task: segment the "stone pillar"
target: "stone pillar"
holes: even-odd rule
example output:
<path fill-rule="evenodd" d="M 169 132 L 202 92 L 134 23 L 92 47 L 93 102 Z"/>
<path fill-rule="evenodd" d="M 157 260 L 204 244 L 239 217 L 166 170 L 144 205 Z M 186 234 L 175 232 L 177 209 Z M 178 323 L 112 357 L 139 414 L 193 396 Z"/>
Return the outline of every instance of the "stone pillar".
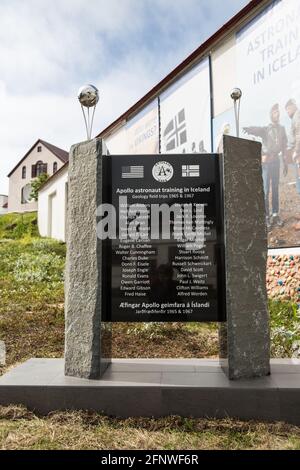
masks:
<path fill-rule="evenodd" d="M 267 237 L 261 163 L 261 144 L 252 141 L 225 136 L 223 144 L 223 169 L 225 240 L 226 290 L 227 321 L 220 326 L 220 362 L 223 369 L 230 379 L 249 378 L 264 376 L 270 374 L 270 337 L 266 285 Z"/>
<path fill-rule="evenodd" d="M 66 316 L 65 345 L 65 375 L 83 378 L 94 379 L 100 378 L 110 361 L 111 353 L 111 341 L 109 324 L 101 323 L 102 297 L 102 242 L 98 239 L 96 230 L 97 224 L 96 214 L 97 208 L 102 203 L 102 160 L 103 156 L 102 141 L 96 139 L 72 146 L 70 153 L 69 168 L 68 207 L 68 227 L 67 244 L 65 318 Z"/>
<path fill-rule="evenodd" d="M 0 341 L 0 366 L 5 366 L 6 364 L 6 349 L 4 341 Z"/>

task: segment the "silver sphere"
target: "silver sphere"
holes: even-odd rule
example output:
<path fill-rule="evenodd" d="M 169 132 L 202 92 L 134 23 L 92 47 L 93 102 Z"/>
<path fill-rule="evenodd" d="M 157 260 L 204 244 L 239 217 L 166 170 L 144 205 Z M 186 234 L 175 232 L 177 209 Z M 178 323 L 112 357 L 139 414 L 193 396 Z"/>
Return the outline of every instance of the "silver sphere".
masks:
<path fill-rule="evenodd" d="M 234 101 L 238 101 L 242 96 L 242 92 L 241 89 L 237 88 L 234 88 L 231 93 L 231 97 Z"/>
<path fill-rule="evenodd" d="M 91 107 L 95 107 L 99 100 L 99 92 L 97 88 L 93 85 L 89 84 L 81 87 L 78 92 L 78 99 L 82 106 L 90 108 Z"/>

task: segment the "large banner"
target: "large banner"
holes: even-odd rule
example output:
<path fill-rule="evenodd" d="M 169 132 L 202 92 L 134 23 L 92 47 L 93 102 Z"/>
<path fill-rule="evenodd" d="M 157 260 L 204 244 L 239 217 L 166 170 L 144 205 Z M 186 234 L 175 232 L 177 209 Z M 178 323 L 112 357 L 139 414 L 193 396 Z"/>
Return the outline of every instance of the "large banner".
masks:
<path fill-rule="evenodd" d="M 160 98 L 161 130 L 161 153 L 205 153 L 211 151 L 211 118 L 210 95 L 210 81 L 209 62 L 207 58 L 164 92 Z"/>
<path fill-rule="evenodd" d="M 158 101 L 155 100 L 136 116 L 127 123 L 126 126 L 127 139 L 129 148 L 129 154 L 155 154 L 159 153 L 159 126 Z"/>
<path fill-rule="evenodd" d="M 114 155 L 127 155 L 129 152 L 129 148 L 125 126 L 123 126 L 108 137 L 104 139 L 106 145 L 109 152 L 109 154 Z"/>
<path fill-rule="evenodd" d="M 241 137 L 256 139 L 262 141 L 262 166 L 265 197 L 267 223 L 269 231 L 269 247 L 284 247 L 300 245 L 300 102 L 300 0 L 277 0 L 237 34 L 237 85 L 242 89 L 243 95 L 241 106 Z M 224 115 L 221 125 L 233 126 Z"/>

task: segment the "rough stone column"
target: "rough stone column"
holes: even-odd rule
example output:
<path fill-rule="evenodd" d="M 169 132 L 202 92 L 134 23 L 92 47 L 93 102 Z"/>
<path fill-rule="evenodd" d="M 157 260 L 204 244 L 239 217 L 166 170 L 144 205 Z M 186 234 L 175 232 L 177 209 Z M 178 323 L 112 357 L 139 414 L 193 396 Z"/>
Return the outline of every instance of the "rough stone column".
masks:
<path fill-rule="evenodd" d="M 101 324 L 102 281 L 101 277 L 102 267 L 102 242 L 97 237 L 96 226 L 97 228 L 96 212 L 97 208 L 102 201 L 102 140 L 93 140 L 72 146 L 70 153 L 69 167 L 68 210 L 67 258 L 66 267 L 66 300 L 65 314 L 66 320 L 65 343 L 65 375 L 93 379 L 100 378 L 110 361 L 110 350 L 111 340 L 108 324 Z"/>
<path fill-rule="evenodd" d="M 261 145 L 257 142 L 225 136 L 223 144 L 224 194 L 226 288 L 227 322 L 220 326 L 220 361 L 223 369 L 230 379 L 248 378 L 264 376 L 270 374 L 270 344 L 269 317 L 267 303 L 266 279 L 267 241 L 263 187 L 261 164 Z"/>
<path fill-rule="evenodd" d="M 6 364 L 6 349 L 4 341 L 0 341 L 0 366 L 5 366 Z"/>

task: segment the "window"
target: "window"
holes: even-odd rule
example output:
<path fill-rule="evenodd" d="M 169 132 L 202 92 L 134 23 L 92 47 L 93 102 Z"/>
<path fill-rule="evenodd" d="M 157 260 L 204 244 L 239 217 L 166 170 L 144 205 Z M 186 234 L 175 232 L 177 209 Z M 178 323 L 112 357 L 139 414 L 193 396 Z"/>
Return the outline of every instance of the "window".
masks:
<path fill-rule="evenodd" d="M 57 172 L 58 165 L 57 162 L 54 162 L 53 165 L 53 174 Z"/>
<path fill-rule="evenodd" d="M 31 177 L 34 178 L 36 177 L 36 165 L 34 165 L 36 164 L 32 165 Z"/>
<path fill-rule="evenodd" d="M 43 166 L 44 166 L 42 161 L 38 161 L 36 164 L 36 175 L 37 177 L 41 175 L 43 172 Z"/>
<path fill-rule="evenodd" d="M 35 166 L 34 164 L 32 167 L 32 177 L 37 177 L 41 175 L 42 174 L 47 173 L 47 164 L 42 162 L 43 161 L 38 161 Z"/>
<path fill-rule="evenodd" d="M 38 146 L 37 149 L 38 154 L 39 153 L 42 152 L 42 146 Z"/>
<path fill-rule="evenodd" d="M 32 184 L 26 184 L 21 190 L 21 203 L 24 204 L 31 202 L 30 195 L 32 190 L 31 185 Z"/>
<path fill-rule="evenodd" d="M 22 169 L 22 179 L 26 179 L 26 166 L 23 166 Z"/>

